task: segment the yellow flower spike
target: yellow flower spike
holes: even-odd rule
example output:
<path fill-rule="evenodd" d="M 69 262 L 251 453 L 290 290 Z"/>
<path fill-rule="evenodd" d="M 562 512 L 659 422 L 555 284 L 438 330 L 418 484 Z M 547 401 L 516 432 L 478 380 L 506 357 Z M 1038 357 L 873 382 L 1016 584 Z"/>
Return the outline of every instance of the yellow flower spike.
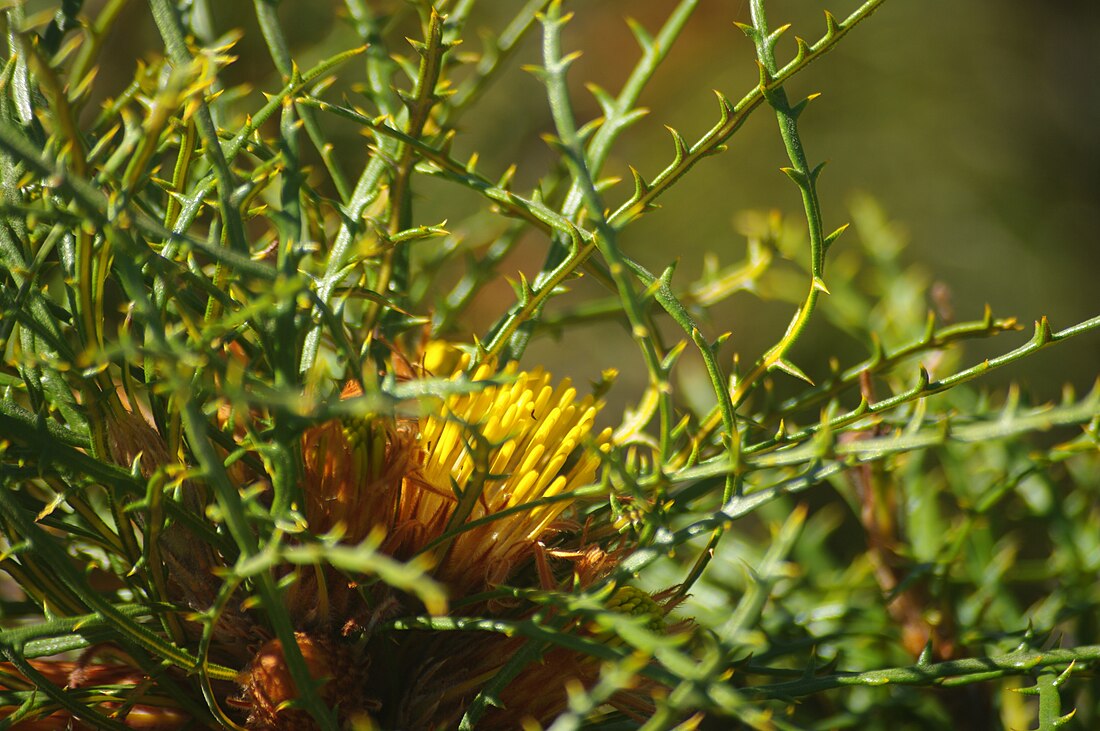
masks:
<path fill-rule="evenodd" d="M 611 429 L 592 435 L 599 403 L 591 396 L 580 399 L 568 378 L 555 385 L 550 375 L 539 368 L 524 373 L 512 362 L 498 374 L 491 363 L 478 366 L 471 378 L 476 381 L 500 380 L 475 392 L 444 397 L 432 413 L 414 421 L 376 417 L 323 424 L 308 431 L 302 440 L 306 471 L 307 516 L 312 530 L 320 534 L 340 525 L 347 540 L 360 539 L 374 529 L 385 533 L 382 550 L 401 559 L 411 558 L 435 543 L 436 577 L 445 582 L 455 598 L 482 591 L 509 579 L 573 502 L 567 498 L 536 505 L 531 504 L 594 482 L 601 460 L 594 450 L 609 449 Z M 447 365 L 453 349 L 428 347 L 424 359 L 425 371 Z M 469 356 L 457 357 L 450 379 L 463 380 Z M 448 529 L 456 531 L 446 542 L 436 542 Z M 475 528 L 463 529 L 470 522 L 480 522 Z"/>
<path fill-rule="evenodd" d="M 610 429 L 593 436 L 591 432 L 599 406 L 591 396 L 577 402 L 577 391 L 567 378 L 554 387 L 550 375 L 541 369 L 523 372 L 513 362 L 498 375 L 506 382 L 486 387 L 477 393 L 447 397 L 437 412 L 421 418 L 418 445 L 422 455 L 420 478 L 435 488 L 438 501 L 419 501 L 418 520 L 427 521 L 426 509 L 453 511 L 458 499 L 451 487 L 452 483 L 462 490 L 480 487 L 481 493 L 467 519 L 468 523 L 594 482 L 600 460 L 592 454 L 570 460 L 578 448 L 589 446 L 605 450 L 610 440 Z M 568 499 L 520 510 L 458 534 L 435 572 L 444 581 L 459 595 L 482 590 L 509 577 L 521 561 L 530 556 L 538 540 L 573 502 Z M 488 380 L 496 374 L 491 364 L 483 364 L 472 374 L 472 380 Z M 459 379 L 469 357 L 462 357 L 452 378 Z M 416 487 L 407 479 L 405 491 Z"/>

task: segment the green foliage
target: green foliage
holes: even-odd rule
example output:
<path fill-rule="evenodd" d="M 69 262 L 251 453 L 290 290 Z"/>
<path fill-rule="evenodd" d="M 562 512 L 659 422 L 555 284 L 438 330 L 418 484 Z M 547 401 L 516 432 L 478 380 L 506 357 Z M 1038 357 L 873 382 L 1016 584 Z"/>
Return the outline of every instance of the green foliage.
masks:
<path fill-rule="evenodd" d="M 1041 318 L 1028 339 L 979 360 L 965 351 L 968 340 L 1011 338 L 1021 325 L 989 311 L 956 322 L 945 293 L 904 259 L 904 239 L 870 197 L 851 202 L 852 225 L 824 221 L 817 183 L 822 170 L 800 135 L 814 97 L 792 102 L 784 85 L 870 18 L 884 0 L 868 0 L 841 20 L 830 14 L 784 57 L 786 26 L 771 27 L 762 0 L 751 0 L 745 32 L 760 79 L 735 102 L 720 93 L 714 124 L 695 141 L 672 129 L 671 161 L 652 178 L 630 166 L 630 185 L 606 173 L 616 145 L 647 112 L 638 103 L 696 11 L 699 0 L 679 0 L 654 34 L 632 21 L 637 60 L 618 93 L 591 86 L 601 116 L 580 119 L 567 14 L 558 0 L 491 4 L 497 33 L 474 41 L 475 1 L 343 2 L 345 29 L 307 49 L 292 46 L 280 2 L 262 0 L 227 11 L 209 0 L 65 3 L 6 3 L 0 14 L 7 45 L 0 85 L 0 454 L 0 597 L 0 729 L 30 718 L 121 730 L 153 717 L 168 727 L 264 728 L 258 658 L 276 642 L 295 692 L 270 713 L 308 728 L 509 728 L 508 711 L 560 729 L 747 727 L 758 729 L 1092 727 L 1100 718 L 1098 611 L 1100 389 L 1033 404 L 1022 387 L 991 395 L 973 383 L 983 375 L 1100 327 L 1100 316 L 1060 330 Z M 457 404 L 524 378 L 505 368 L 538 339 L 584 324 L 628 332 L 646 376 L 642 393 L 622 394 L 612 371 L 627 355 L 609 352 L 596 391 L 631 401 L 608 444 L 591 435 L 546 472 L 546 482 L 589 456 L 600 462 L 595 479 L 474 514 L 500 475 L 487 422 L 463 423 Z M 803 208 L 798 216 L 747 213 L 738 220 L 748 242 L 743 261 L 714 245 L 698 281 L 645 268 L 623 239 L 673 186 L 691 187 L 694 166 L 731 164 L 727 144 L 751 114 L 771 108 Z M 429 413 L 459 426 L 470 470 L 439 488 L 454 505 L 437 530 L 353 512 L 322 524 L 308 506 L 338 499 L 320 486 L 348 463 L 355 495 L 375 490 L 409 438 L 417 444 L 403 500 L 441 445 L 416 442 Z M 542 84 L 551 115 L 550 162 L 486 169 L 465 131 L 509 125 L 510 119 L 473 113 L 500 78 L 527 71 Z M 458 591 L 443 567 L 471 534 L 502 542 L 510 522 L 563 503 L 567 512 L 519 542 L 520 559 L 479 591 Z M 713 310 L 733 296 L 794 306 L 788 326 L 763 353 L 736 352 Z M 137 12 L 160 34 L 119 89 L 96 74 L 110 37 Z M 256 27 L 279 79 L 256 93 L 228 82 L 242 38 L 223 17 Z M 539 707 L 538 671 L 562 663 L 558 705 Z M 543 263 L 534 273 L 513 273 L 520 244 L 537 242 Z M 836 335 L 837 358 L 806 347 L 814 330 Z M 510 61 L 526 48 L 541 48 L 541 62 L 518 71 Z M 456 219 L 442 219 L 450 197 L 477 202 Z M 515 296 L 501 303 L 484 294 L 508 278 Z M 596 294 L 567 294 L 581 276 L 596 282 Z M 402 535 L 419 535 L 412 548 L 392 548 Z M 354 693 L 333 696 L 346 675 Z"/>

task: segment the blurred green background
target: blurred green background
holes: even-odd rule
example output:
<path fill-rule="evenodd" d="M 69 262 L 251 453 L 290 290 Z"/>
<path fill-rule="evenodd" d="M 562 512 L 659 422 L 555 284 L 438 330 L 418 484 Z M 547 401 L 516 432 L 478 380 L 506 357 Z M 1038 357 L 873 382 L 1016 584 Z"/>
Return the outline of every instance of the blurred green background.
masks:
<path fill-rule="evenodd" d="M 987 302 L 998 316 L 1016 315 L 1029 330 L 1031 321 L 1046 313 L 1056 330 L 1097 314 L 1100 232 L 1100 44 L 1100 2 L 1084 0 L 1037 3 L 1020 0 L 888 0 L 878 12 L 788 86 L 793 98 L 823 92 L 802 118 L 802 134 L 811 162 L 831 161 L 819 183 L 828 230 L 850 220 L 848 205 L 856 191 L 872 194 L 907 233 L 906 259 L 949 288 L 957 320 L 978 319 Z M 733 222 L 743 209 L 780 209 L 796 223 L 801 218 L 798 191 L 777 169 L 787 163 L 771 111 L 761 107 L 732 140 L 729 152 L 703 162 L 662 201 L 663 208 L 630 226 L 622 242 L 629 254 L 658 269 L 678 259 L 677 281 L 685 284 L 700 274 L 704 252 L 713 251 L 724 265 L 742 258 L 746 241 Z M 652 178 L 673 156 L 666 123 L 694 142 L 718 117 L 712 88 L 735 100 L 751 89 L 757 76 L 750 43 L 731 23 L 748 20 L 747 0 L 705 0 L 641 101 L 652 113 L 625 134 L 604 172 L 629 178 L 627 163 Z M 456 154 L 481 153 L 481 171 L 492 177 L 514 160 L 521 192 L 543 174 L 552 157 L 540 135 L 552 129 L 541 85 L 519 65 L 539 62 L 538 38 L 532 35 L 496 87 L 461 120 Z M 622 17 L 632 16 L 655 33 L 673 0 L 588 0 L 571 4 L 576 14 L 565 41 L 585 52 L 571 72 L 578 115 L 583 122 L 599 114 L 585 81 L 616 91 L 639 55 Z M 561 341 L 544 338 L 533 343 L 529 359 L 584 379 L 613 364 L 624 372 L 619 392 L 632 392 L 642 375 L 640 357 L 620 327 L 572 328 Z M 1064 380 L 1087 389 L 1100 371 L 1100 341 L 1094 337 L 1068 343 L 986 379 L 990 385 L 1023 379 L 1043 398 L 1053 398 Z M 286 0 L 280 4 L 301 66 L 358 42 L 336 0 Z M 740 295 L 716 309 L 709 335 L 732 330 L 731 346 L 750 362 L 780 336 L 793 307 Z M 252 17 L 252 2 L 212 2 L 216 35 L 237 27 L 245 32 L 235 51 L 240 58 L 224 75 L 227 84 L 249 83 L 257 93 L 280 85 Z M 102 70 L 103 94 L 114 95 L 131 76 L 137 59 L 160 45 L 145 3 L 133 3 Z M 824 32 L 823 9 L 842 17 L 860 4 L 851 0 L 775 0 L 769 3 L 772 25 L 794 24 L 778 51 L 782 59 L 794 54 L 794 34 L 814 41 Z M 481 203 L 462 191 L 429 182 L 418 189 L 419 222 L 456 221 Z M 823 372 L 822 347 L 852 363 L 866 352 L 862 344 L 846 343 L 820 317 L 796 356 L 808 373 Z M 513 300 L 504 284 L 487 289 L 467 330 L 479 334 Z M 515 0 L 481 0 L 470 26 L 498 31 L 520 4 Z M 542 261 L 545 241 L 525 240 L 503 271 L 533 275 Z M 1027 338 L 1028 332 L 970 346 L 965 363 L 1006 351 Z M 346 168 L 354 171 L 367 146 L 351 127 L 343 141 Z M 621 201 L 629 192 L 625 183 L 607 194 L 611 202 Z M 593 290 L 581 282 L 576 295 L 560 298 L 560 307 Z M 373 2 L 374 8 L 402 9 L 403 2 Z M 415 16 L 407 12 L 407 35 L 416 36 Z M 477 50 L 476 35 L 468 31 L 465 50 Z M 831 252 L 855 245 L 848 233 Z M 352 64 L 345 72 L 352 81 L 363 72 Z"/>

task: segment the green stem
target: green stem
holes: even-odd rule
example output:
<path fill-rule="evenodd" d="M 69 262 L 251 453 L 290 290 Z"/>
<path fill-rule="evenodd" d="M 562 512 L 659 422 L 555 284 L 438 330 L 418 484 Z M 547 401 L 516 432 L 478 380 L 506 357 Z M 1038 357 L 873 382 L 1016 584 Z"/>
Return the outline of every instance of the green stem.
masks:
<path fill-rule="evenodd" d="M 871 403 L 864 399 L 856 409 L 831 418 L 825 422 L 808 427 L 798 432 L 766 440 L 745 448 L 746 453 L 760 452 L 781 445 L 802 441 L 823 430 L 833 431 L 875 414 L 886 412 L 902 404 L 943 392 L 987 374 L 993 370 L 1010 364 L 1063 340 L 1082 334 L 1100 329 L 1100 315 L 1057 332 L 1052 332 L 1045 318 L 1036 323 L 1035 331 L 1029 342 L 1000 356 L 985 360 L 976 365 L 935 381 L 929 381 L 923 369 L 918 373 L 918 382 L 914 387 L 896 395 Z"/>
<path fill-rule="evenodd" d="M 698 5 L 699 0 L 681 0 L 670 14 L 656 37 L 642 46 L 643 54 L 612 104 L 604 110 L 605 120 L 596 131 L 587 147 L 586 155 L 589 170 L 597 177 L 608 156 L 615 141 L 624 129 L 637 118 L 633 113 L 643 91 L 679 37 Z M 562 214 L 572 220 L 583 205 L 583 193 L 575 181 L 569 190 L 562 208 Z"/>
<path fill-rule="evenodd" d="M 249 250 L 239 208 L 233 203 L 233 193 L 236 181 L 222 148 L 210 109 L 202 95 L 197 95 L 195 114 L 196 125 L 204 146 L 205 155 L 212 167 L 217 181 L 217 191 L 220 211 L 227 232 L 230 245 L 236 252 L 246 254 Z M 155 22 L 160 32 L 172 63 L 181 69 L 189 66 L 195 62 L 185 40 L 185 31 L 174 5 L 168 0 L 149 0 Z"/>
<path fill-rule="evenodd" d="M 435 93 L 441 77 L 443 58 L 450 46 L 443 43 L 444 17 L 433 9 L 425 33 L 425 43 L 414 45 L 421 57 L 418 74 L 412 98 L 407 101 L 409 116 L 403 129 L 407 137 L 419 140 L 423 135 L 433 108 L 441 98 Z M 390 184 L 387 232 L 391 236 L 412 226 L 412 206 L 411 181 L 416 152 L 411 145 L 403 144 L 397 148 L 397 164 Z M 392 246 L 383 253 L 373 289 L 385 298 L 393 288 L 398 297 L 403 296 L 408 280 L 408 251 L 406 246 Z M 370 305 L 364 318 L 363 329 L 369 333 L 373 329 L 382 313 L 382 303 L 375 301 Z"/>
<path fill-rule="evenodd" d="M 290 53 L 277 13 L 278 0 L 253 0 L 256 16 L 274 64 L 283 78 L 284 83 L 292 83 L 296 81 L 299 74 Z M 341 200 L 346 202 L 351 193 L 346 178 L 333 155 L 333 146 L 325 141 L 325 136 L 320 127 L 312 108 L 296 104 L 295 109 L 300 117 L 308 135 L 320 155 Z"/>
<path fill-rule="evenodd" d="M 825 35 L 815 43 L 805 47 L 805 51 L 775 73 L 765 84 L 754 89 L 735 104 L 720 96 L 721 118 L 697 143 L 678 151 L 673 161 L 651 181 L 642 186 L 634 195 L 610 216 L 610 224 L 619 229 L 654 206 L 655 200 L 668 190 L 696 164 L 703 159 L 723 151 L 726 143 L 755 109 L 764 101 L 764 92 L 778 87 L 833 48 L 844 36 L 881 6 L 886 0 L 868 0 L 839 23 L 828 14 L 829 27 Z"/>
<path fill-rule="evenodd" d="M 597 178 L 618 135 L 644 114 L 635 108 L 642 92 L 682 31 L 684 26 L 697 6 L 698 0 L 682 0 L 669 16 L 655 40 L 647 37 L 639 26 L 634 26 L 635 34 L 643 51 L 642 58 L 638 61 L 617 97 L 613 100 L 600 90 L 595 92 L 603 108 L 604 118 L 587 147 L 585 156 L 591 179 Z M 552 238 L 543 268 L 535 279 L 534 289 L 542 289 L 547 281 L 555 277 L 563 261 L 571 259 L 571 238 L 558 232 Z M 579 224 L 578 214 L 585 206 L 585 193 L 575 179 L 565 197 L 561 212 L 562 216 Z M 514 358 L 522 354 L 530 334 L 526 332 L 523 338 L 512 338 L 509 344 L 509 355 Z"/>
<path fill-rule="evenodd" d="M 543 53 L 545 66 L 543 78 L 561 149 L 574 177 L 574 184 L 579 189 L 589 216 L 596 226 L 595 246 L 607 262 L 631 329 L 631 334 L 640 348 L 650 378 L 650 387 L 658 393 L 661 461 L 665 460 L 671 452 L 671 433 L 673 425 L 673 410 L 667 369 L 656 349 L 654 338 L 646 324 L 640 302 L 629 280 L 625 261 L 616 242 L 617 234 L 604 216 L 604 206 L 593 180 L 576 127 L 565 74 L 573 59 L 561 55 L 560 31 L 568 18 L 562 16 L 560 0 L 554 0 L 541 20 L 544 27 Z"/>
<path fill-rule="evenodd" d="M 816 189 L 816 181 L 822 166 L 810 168 L 798 131 L 797 120 L 809 99 L 792 108 L 783 87 L 769 87 L 769 83 L 780 73 L 774 54 L 774 46 L 785 27 L 774 33 L 769 32 L 762 0 L 749 0 L 753 28 L 743 28 L 754 42 L 761 71 L 761 90 L 764 97 L 776 112 L 780 133 L 792 167 L 783 169 L 800 189 L 809 235 L 811 266 L 811 279 L 807 295 L 790 322 L 782 338 L 759 359 L 749 373 L 736 384 L 733 396 L 735 407 L 742 403 L 750 390 L 765 373 L 777 367 L 797 375 L 802 372 L 786 360 L 786 355 L 804 332 L 814 311 L 820 293 L 828 291 L 824 283 L 824 256 L 828 245 L 822 225 L 820 204 Z"/>
<path fill-rule="evenodd" d="M 1100 662 L 1100 645 L 1087 645 L 1071 649 L 1052 649 L 1044 651 L 1022 650 L 1003 655 L 962 659 L 932 664 L 917 664 L 905 667 L 846 674 L 836 674 L 828 676 L 746 688 L 744 692 L 759 698 L 789 699 L 844 687 L 923 686 L 932 684 L 951 686 L 983 681 L 996 677 L 1027 674 L 1036 669 L 1068 666 L 1072 663 L 1089 664 Z"/>
<path fill-rule="evenodd" d="M 440 124 L 444 126 L 454 123 L 460 115 L 472 105 L 488 87 L 491 80 L 496 75 L 519 46 L 522 40 L 533 26 L 538 15 L 551 0 L 528 0 L 526 4 L 520 9 L 495 41 L 493 47 L 482 54 L 473 73 L 458 85 L 450 102 L 441 110 Z"/>

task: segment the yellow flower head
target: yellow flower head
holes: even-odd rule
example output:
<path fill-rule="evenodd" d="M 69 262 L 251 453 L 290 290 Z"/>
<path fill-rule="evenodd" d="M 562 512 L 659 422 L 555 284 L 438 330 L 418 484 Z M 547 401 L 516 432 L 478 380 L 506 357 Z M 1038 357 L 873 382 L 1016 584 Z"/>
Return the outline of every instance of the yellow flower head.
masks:
<path fill-rule="evenodd" d="M 472 373 L 475 381 L 497 380 L 476 392 L 445 397 L 434 410 L 415 421 L 376 419 L 349 424 L 328 423 L 308 431 L 303 440 L 306 468 L 306 514 L 312 529 L 319 534 L 342 522 L 346 540 L 357 541 L 379 527 L 387 534 L 382 549 L 403 559 L 418 553 L 446 534 L 450 539 L 437 542 L 436 577 L 446 583 L 454 597 L 480 591 L 507 580 L 572 504 L 571 490 L 594 481 L 600 460 L 599 451 L 609 448 L 611 429 L 592 435 L 599 404 L 592 396 L 580 398 L 568 378 L 553 386 L 551 376 L 539 368 L 525 373 L 512 363 L 499 374 L 487 363 Z M 460 380 L 469 361 L 463 357 L 450 378 Z"/>
<path fill-rule="evenodd" d="M 423 459 L 419 476 L 429 487 L 418 502 L 418 518 L 424 522 L 441 513 L 452 515 L 462 494 L 462 506 L 469 506 L 468 523 L 500 515 L 458 534 L 438 568 L 437 575 L 459 593 L 504 582 L 572 503 L 567 493 L 594 480 L 600 460 L 598 451 L 609 446 L 611 429 L 591 435 L 600 404 L 590 395 L 581 399 L 567 378 L 554 387 L 549 374 L 540 369 L 522 373 L 513 362 L 501 374 L 503 382 L 474 393 L 446 398 L 439 412 L 420 418 L 418 443 Z M 492 365 L 481 365 L 473 375 L 474 381 L 493 377 Z"/>

